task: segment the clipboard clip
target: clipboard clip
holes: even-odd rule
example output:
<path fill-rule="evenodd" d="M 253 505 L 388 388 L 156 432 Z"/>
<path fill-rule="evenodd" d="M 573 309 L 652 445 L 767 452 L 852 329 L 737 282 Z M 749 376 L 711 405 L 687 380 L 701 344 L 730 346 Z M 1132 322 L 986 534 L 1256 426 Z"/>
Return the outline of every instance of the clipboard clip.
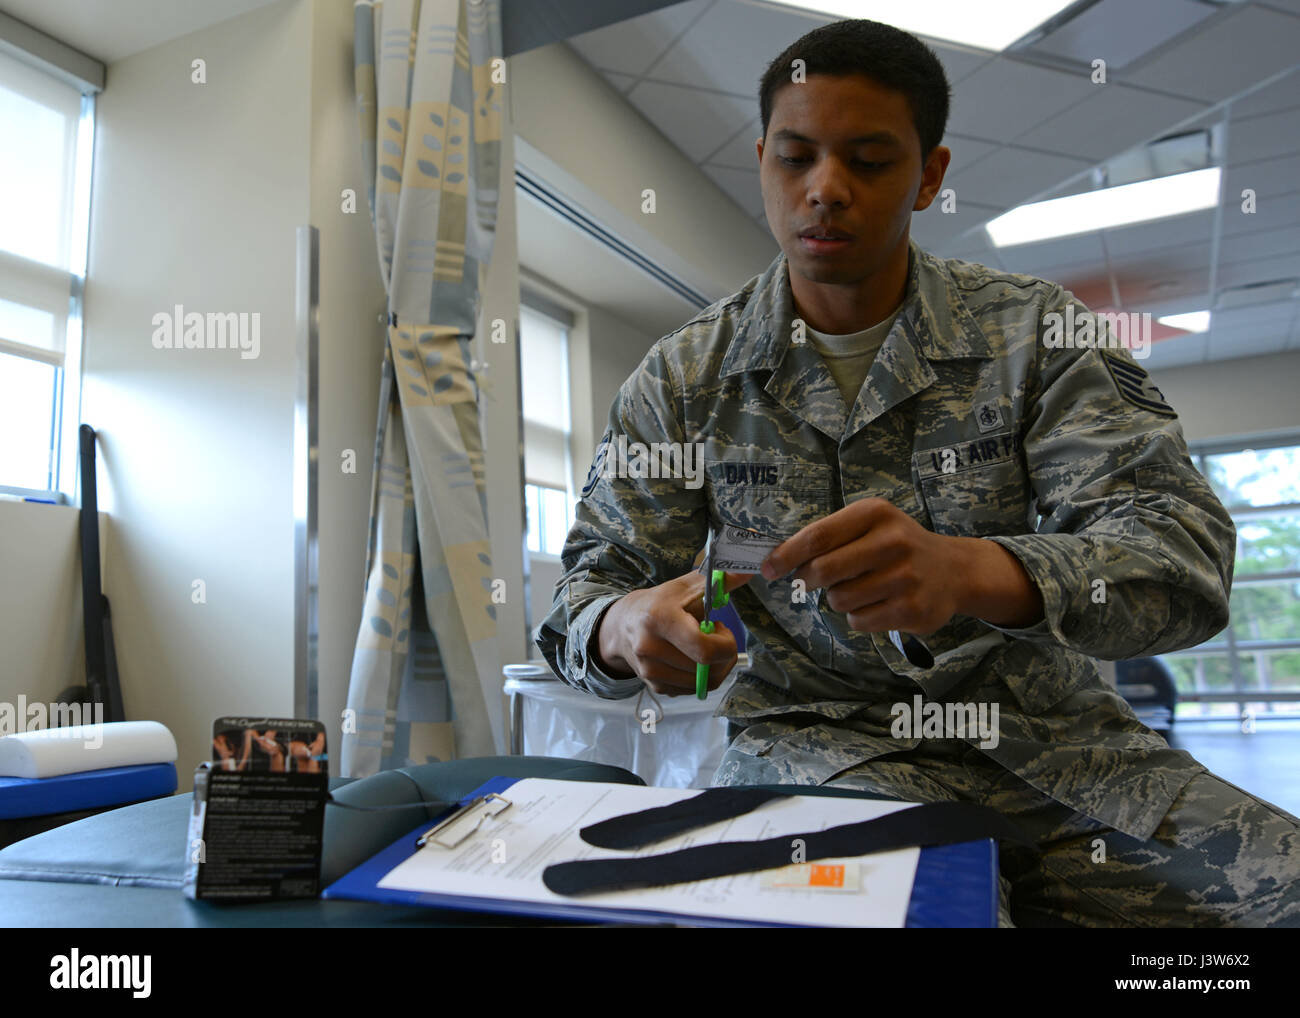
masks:
<path fill-rule="evenodd" d="M 511 801 L 496 793 L 489 793 L 473 800 L 427 831 L 416 840 L 416 848 L 421 849 L 431 842 L 445 848 L 455 848 L 478 830 L 486 818 L 498 816 L 512 805 Z M 462 828 L 458 834 L 448 834 L 449 829 L 457 825 Z M 468 823 L 472 815 L 473 823 Z"/>

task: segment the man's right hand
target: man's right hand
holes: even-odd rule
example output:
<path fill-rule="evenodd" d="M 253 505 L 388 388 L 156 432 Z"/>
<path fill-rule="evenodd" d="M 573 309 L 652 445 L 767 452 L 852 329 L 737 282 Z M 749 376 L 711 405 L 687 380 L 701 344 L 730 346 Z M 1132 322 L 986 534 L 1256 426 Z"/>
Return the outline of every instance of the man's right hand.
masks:
<path fill-rule="evenodd" d="M 724 626 L 717 626 L 713 634 L 701 633 L 699 626 L 704 617 L 704 573 L 693 571 L 654 587 L 629 592 L 606 609 L 597 633 L 599 668 L 616 678 L 640 677 L 656 694 L 674 696 L 695 692 L 696 663 L 709 664 L 708 689 L 717 689 L 737 662 L 738 650 L 733 634 Z M 726 572 L 726 591 L 745 585 L 755 574 Z"/>

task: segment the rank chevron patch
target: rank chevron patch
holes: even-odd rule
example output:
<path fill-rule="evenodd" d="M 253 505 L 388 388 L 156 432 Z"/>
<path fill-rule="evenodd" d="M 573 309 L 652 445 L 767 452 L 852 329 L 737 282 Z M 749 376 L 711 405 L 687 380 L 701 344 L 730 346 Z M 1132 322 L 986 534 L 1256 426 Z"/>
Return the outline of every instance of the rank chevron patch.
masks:
<path fill-rule="evenodd" d="M 1103 358 L 1120 395 L 1130 403 L 1143 409 L 1159 414 L 1173 417 L 1177 416 L 1175 411 L 1165 400 L 1161 392 L 1143 368 L 1130 360 L 1123 359 L 1117 354 L 1103 350 Z"/>

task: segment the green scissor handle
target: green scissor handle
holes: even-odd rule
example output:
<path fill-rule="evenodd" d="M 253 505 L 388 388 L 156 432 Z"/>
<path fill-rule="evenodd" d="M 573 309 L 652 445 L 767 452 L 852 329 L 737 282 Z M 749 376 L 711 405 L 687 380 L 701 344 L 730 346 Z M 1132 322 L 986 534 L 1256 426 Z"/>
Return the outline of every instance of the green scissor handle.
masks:
<path fill-rule="evenodd" d="M 729 595 L 725 590 L 725 572 L 721 570 L 713 570 L 711 576 L 712 595 L 709 601 L 709 610 L 721 607 L 729 603 Z M 696 676 L 696 694 L 699 699 L 703 700 L 707 698 L 708 690 L 707 686 L 709 667 L 706 663 L 697 663 Z M 706 616 L 705 620 L 700 623 L 700 632 L 711 635 L 715 629 L 715 623 Z"/>

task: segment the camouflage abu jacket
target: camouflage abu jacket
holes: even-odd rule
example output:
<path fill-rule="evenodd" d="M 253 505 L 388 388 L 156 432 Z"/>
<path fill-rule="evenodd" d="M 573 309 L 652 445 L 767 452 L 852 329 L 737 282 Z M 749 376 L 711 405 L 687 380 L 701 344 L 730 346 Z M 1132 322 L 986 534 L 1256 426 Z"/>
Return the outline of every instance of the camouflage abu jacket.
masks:
<path fill-rule="evenodd" d="M 1088 310 L 1057 283 L 928 254 L 911 242 L 905 302 L 850 409 L 818 353 L 793 330 L 793 303 L 785 256 L 780 253 L 764 273 L 656 343 L 617 395 L 567 541 L 553 606 L 535 638 L 547 661 L 569 684 L 605 698 L 635 695 L 642 681 L 612 678 L 594 666 L 593 638 L 604 609 L 629 590 L 656 585 L 688 571 L 710 528 L 722 520 L 783 537 L 859 498 L 885 497 L 936 533 L 993 539 L 1018 557 L 1043 594 L 1046 618 L 1031 628 L 1011 630 L 959 615 L 925 640 L 936 660 L 927 670 L 910 663 L 883 634 L 856 632 L 814 592 L 792 597 L 791 582 L 754 579 L 731 595 L 747 630 L 750 662 L 716 712 L 745 726 L 776 717 L 840 726 L 828 742 L 736 740 L 732 751 L 780 758 L 792 781 L 821 784 L 854 764 L 924 742 L 891 736 L 889 706 L 922 693 L 927 701 L 998 702 L 1001 738 L 983 753 L 1061 803 L 1134 837 L 1149 838 L 1183 785 L 1204 768 L 1140 724 L 1089 660 L 1147 656 L 1199 643 L 1226 626 L 1235 540 L 1233 523 L 1189 458 L 1178 418 L 1129 352 L 1111 346 L 1104 328 L 1094 348 L 1067 348 L 1046 335 L 1053 316 Z M 621 470 L 609 465 L 636 442 L 682 448 L 679 476 L 623 458 Z M 745 782 L 744 766 L 727 776 L 727 783 Z"/>

